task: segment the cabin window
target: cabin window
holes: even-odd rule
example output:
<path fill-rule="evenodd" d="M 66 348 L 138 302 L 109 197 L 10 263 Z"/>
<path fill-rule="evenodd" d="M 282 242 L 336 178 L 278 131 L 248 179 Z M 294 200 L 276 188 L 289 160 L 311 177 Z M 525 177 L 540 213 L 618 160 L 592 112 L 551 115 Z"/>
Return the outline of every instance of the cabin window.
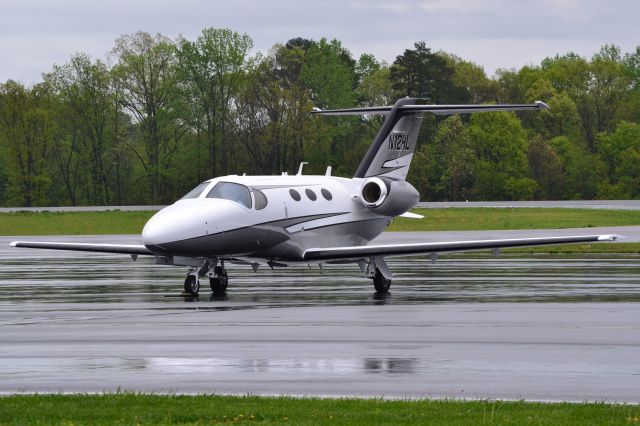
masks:
<path fill-rule="evenodd" d="M 323 188 L 321 189 L 321 193 L 325 199 L 329 201 L 332 200 L 332 195 L 327 189 Z"/>
<path fill-rule="evenodd" d="M 307 196 L 311 201 L 315 201 L 317 198 L 316 194 L 310 189 L 306 189 L 305 192 Z"/>
<path fill-rule="evenodd" d="M 182 199 L 189 199 L 198 198 L 200 195 L 209 184 L 209 182 L 202 182 L 197 186 L 181 198 Z"/>
<path fill-rule="evenodd" d="M 295 201 L 299 201 L 301 200 L 301 196 L 299 192 L 294 189 L 290 189 L 289 191 L 290 195 Z"/>
<path fill-rule="evenodd" d="M 253 188 L 252 190 L 254 195 L 255 206 L 256 210 L 260 210 L 264 209 L 267 205 L 268 201 L 265 194 L 261 191 L 257 189 Z"/>
<path fill-rule="evenodd" d="M 251 199 L 249 190 L 246 186 L 229 182 L 219 182 L 211 189 L 206 198 L 214 198 L 230 200 L 238 203 L 248 208 L 251 208 Z"/>

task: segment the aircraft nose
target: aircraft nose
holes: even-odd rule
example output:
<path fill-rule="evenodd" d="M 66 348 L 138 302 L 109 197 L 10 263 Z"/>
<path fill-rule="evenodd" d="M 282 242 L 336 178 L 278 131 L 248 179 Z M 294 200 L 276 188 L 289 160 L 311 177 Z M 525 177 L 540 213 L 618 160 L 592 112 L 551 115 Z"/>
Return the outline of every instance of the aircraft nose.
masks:
<path fill-rule="evenodd" d="M 142 231 L 142 238 L 144 246 L 154 246 L 171 241 L 170 240 L 170 227 L 166 217 L 167 215 L 161 211 L 157 213 L 148 220 Z"/>

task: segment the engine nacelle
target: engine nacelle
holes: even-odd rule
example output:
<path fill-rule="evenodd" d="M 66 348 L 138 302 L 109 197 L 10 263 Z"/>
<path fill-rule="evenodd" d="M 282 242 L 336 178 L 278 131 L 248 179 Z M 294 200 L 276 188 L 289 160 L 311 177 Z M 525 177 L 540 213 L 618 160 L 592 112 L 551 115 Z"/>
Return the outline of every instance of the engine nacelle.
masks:
<path fill-rule="evenodd" d="M 374 177 L 366 180 L 361 188 L 361 199 L 364 205 L 374 213 L 386 216 L 397 216 L 407 211 L 416 205 L 419 200 L 419 193 L 412 185 L 403 180 L 393 180 L 382 178 Z"/>

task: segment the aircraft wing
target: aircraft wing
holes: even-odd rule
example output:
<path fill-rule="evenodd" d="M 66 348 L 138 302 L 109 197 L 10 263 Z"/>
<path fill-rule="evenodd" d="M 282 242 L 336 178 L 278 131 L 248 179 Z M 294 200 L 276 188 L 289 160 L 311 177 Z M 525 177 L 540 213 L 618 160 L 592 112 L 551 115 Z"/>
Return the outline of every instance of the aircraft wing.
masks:
<path fill-rule="evenodd" d="M 106 244 L 76 243 L 53 242 L 19 241 L 14 241 L 9 244 L 13 247 L 17 247 L 41 249 L 66 250 L 71 251 L 80 251 L 123 254 L 136 255 L 152 255 L 154 254 L 143 245 Z"/>
<path fill-rule="evenodd" d="M 534 238 L 502 239 L 443 242 L 399 244 L 369 245 L 350 247 L 318 248 L 311 248 L 306 250 L 303 255 L 304 260 L 322 260 L 355 259 L 370 257 L 379 257 L 423 254 L 449 252 L 457 252 L 488 249 L 494 249 L 572 243 L 614 241 L 623 237 L 619 235 L 606 235 L 566 236 Z"/>

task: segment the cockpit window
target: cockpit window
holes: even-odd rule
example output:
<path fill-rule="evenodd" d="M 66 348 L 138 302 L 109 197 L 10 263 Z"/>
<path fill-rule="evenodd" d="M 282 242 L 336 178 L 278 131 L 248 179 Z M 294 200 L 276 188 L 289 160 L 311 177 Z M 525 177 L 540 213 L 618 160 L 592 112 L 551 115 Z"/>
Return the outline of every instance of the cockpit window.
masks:
<path fill-rule="evenodd" d="M 204 190 L 209 184 L 209 182 L 202 182 L 196 187 L 180 199 L 189 199 L 198 198 L 198 197 Z"/>
<path fill-rule="evenodd" d="M 212 198 L 225 199 L 237 202 L 242 205 L 248 208 L 251 208 L 251 199 L 249 189 L 242 185 L 229 182 L 218 182 L 210 191 L 207 195 L 207 198 Z"/>
<path fill-rule="evenodd" d="M 255 188 L 253 188 L 254 199 L 255 201 L 255 206 L 256 210 L 260 210 L 264 209 L 267 205 L 268 201 L 265 194 L 261 191 Z"/>

